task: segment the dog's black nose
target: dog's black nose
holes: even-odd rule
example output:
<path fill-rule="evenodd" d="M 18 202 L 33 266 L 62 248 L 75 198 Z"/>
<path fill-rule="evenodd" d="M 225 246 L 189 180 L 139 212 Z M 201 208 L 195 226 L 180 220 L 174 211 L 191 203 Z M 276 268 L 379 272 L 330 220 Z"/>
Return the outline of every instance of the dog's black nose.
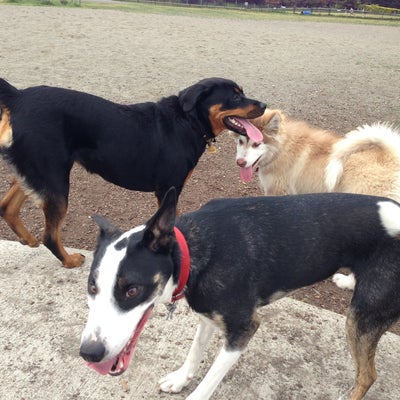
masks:
<path fill-rule="evenodd" d="M 82 343 L 80 349 L 80 356 L 86 361 L 91 362 L 95 362 L 93 363 L 99 362 L 104 358 L 105 352 L 105 347 L 102 342 L 98 341 L 88 341 Z"/>

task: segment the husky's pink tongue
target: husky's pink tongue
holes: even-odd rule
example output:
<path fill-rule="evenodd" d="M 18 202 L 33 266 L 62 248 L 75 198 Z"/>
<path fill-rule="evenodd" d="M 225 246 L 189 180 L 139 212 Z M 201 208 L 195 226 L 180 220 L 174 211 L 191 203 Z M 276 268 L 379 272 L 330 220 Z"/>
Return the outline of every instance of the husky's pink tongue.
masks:
<path fill-rule="evenodd" d="M 253 174 L 253 170 L 252 166 L 248 167 L 244 167 L 240 168 L 240 177 L 243 182 L 250 182 L 252 179 Z"/>
<path fill-rule="evenodd" d="M 86 365 L 99 373 L 103 375 L 109 374 L 113 375 L 117 375 L 121 374 L 126 370 L 129 365 L 134 352 L 134 348 L 140 336 L 141 332 L 145 325 L 151 313 L 153 306 L 150 306 L 146 311 L 142 318 L 139 322 L 137 326 L 134 334 L 128 343 L 119 355 L 110 360 L 103 362 L 97 363 L 93 363 L 87 362 Z"/>
<path fill-rule="evenodd" d="M 259 143 L 263 141 L 263 137 L 262 132 L 246 119 L 238 118 L 236 116 L 237 121 L 241 123 L 244 127 L 246 131 L 248 137 L 256 143 Z"/>

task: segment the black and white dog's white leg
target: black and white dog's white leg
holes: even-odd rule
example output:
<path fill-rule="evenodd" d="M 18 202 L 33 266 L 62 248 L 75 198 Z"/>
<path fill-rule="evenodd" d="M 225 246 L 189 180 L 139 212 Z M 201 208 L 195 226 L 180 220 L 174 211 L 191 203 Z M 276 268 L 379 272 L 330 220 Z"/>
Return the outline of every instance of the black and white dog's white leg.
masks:
<path fill-rule="evenodd" d="M 212 335 L 215 330 L 215 326 L 204 317 L 200 317 L 200 322 L 197 328 L 197 330 L 188 355 L 182 367 L 159 380 L 160 389 L 165 392 L 174 393 L 180 392 L 184 387 L 188 385 L 196 372 L 202 359 L 202 356 Z"/>
<path fill-rule="evenodd" d="M 234 366 L 240 357 L 247 345 L 249 341 L 257 330 L 259 326 L 260 322 L 258 315 L 254 311 L 253 314 L 249 320 L 246 319 L 241 321 L 234 318 L 227 323 L 225 322 L 225 328 L 226 342 L 205 377 L 197 387 L 185 400 L 207 400 L 211 397 L 215 390 L 232 366 Z"/>
<path fill-rule="evenodd" d="M 222 349 L 204 378 L 194 391 L 185 400 L 208 400 L 212 395 L 219 384 L 230 369 L 238 360 L 242 354 L 243 350 L 228 350 L 225 345 Z"/>

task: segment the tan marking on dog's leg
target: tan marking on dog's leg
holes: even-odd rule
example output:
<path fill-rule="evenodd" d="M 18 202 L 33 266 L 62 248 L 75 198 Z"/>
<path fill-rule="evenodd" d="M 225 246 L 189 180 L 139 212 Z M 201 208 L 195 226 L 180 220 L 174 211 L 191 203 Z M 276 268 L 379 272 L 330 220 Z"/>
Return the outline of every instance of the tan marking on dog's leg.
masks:
<path fill-rule="evenodd" d="M 0 147 L 10 147 L 12 143 L 12 129 L 10 123 L 10 111 L 6 108 L 2 108 L 0 114 Z"/>
<path fill-rule="evenodd" d="M 191 177 L 193 173 L 194 169 L 193 169 L 189 171 L 185 179 L 182 190 L 183 190 L 183 189 L 187 183 L 188 181 Z M 180 214 L 179 206 L 177 204 L 176 211 L 176 216 L 179 216 Z"/>
<path fill-rule="evenodd" d="M 191 178 L 192 175 L 194 170 L 192 170 L 194 169 L 190 170 L 185 179 L 183 186 L 185 186 L 190 178 Z"/>
<path fill-rule="evenodd" d="M 355 364 L 356 371 L 355 382 L 348 399 L 351 400 L 361 400 L 375 381 L 377 377 L 375 366 L 375 355 L 378 342 L 384 331 L 384 329 L 375 331 L 360 335 L 354 313 L 350 310 L 347 317 L 346 324 L 346 332 L 349 345 L 350 345 L 352 357 Z"/>
<path fill-rule="evenodd" d="M 10 227 L 17 235 L 20 239 L 21 243 L 28 245 L 31 247 L 35 247 L 39 246 L 39 242 L 27 229 L 24 225 L 20 217 L 20 210 L 23 204 L 28 197 L 21 188 L 17 181 L 15 179 L 11 187 L 4 197 L 0 203 L 0 212 L 4 219 Z"/>
<path fill-rule="evenodd" d="M 62 243 L 61 234 L 62 223 L 65 217 L 67 209 L 67 201 L 61 201 L 47 202 L 45 201 L 42 206 L 45 217 L 45 229 L 43 237 L 43 242 L 46 246 L 57 258 L 61 260 L 63 266 L 67 268 L 73 268 L 81 266 L 84 262 L 85 256 L 79 253 L 69 254 L 65 249 Z"/>
<path fill-rule="evenodd" d="M 158 198 L 157 193 L 154 193 L 155 197 L 156 196 L 158 208 L 160 208 L 161 204 L 161 200 Z"/>

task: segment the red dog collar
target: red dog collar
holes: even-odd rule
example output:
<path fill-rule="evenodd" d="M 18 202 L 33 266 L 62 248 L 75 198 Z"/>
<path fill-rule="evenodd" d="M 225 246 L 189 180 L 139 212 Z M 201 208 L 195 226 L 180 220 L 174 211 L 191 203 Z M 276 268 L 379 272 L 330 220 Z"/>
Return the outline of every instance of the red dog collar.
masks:
<path fill-rule="evenodd" d="M 185 295 L 185 287 L 189 277 L 190 269 L 190 255 L 188 246 L 186 241 L 181 231 L 176 227 L 174 227 L 175 234 L 181 253 L 182 259 L 181 257 L 180 273 L 178 281 L 178 285 L 176 289 L 172 295 L 171 303 L 172 303 L 184 297 Z"/>

